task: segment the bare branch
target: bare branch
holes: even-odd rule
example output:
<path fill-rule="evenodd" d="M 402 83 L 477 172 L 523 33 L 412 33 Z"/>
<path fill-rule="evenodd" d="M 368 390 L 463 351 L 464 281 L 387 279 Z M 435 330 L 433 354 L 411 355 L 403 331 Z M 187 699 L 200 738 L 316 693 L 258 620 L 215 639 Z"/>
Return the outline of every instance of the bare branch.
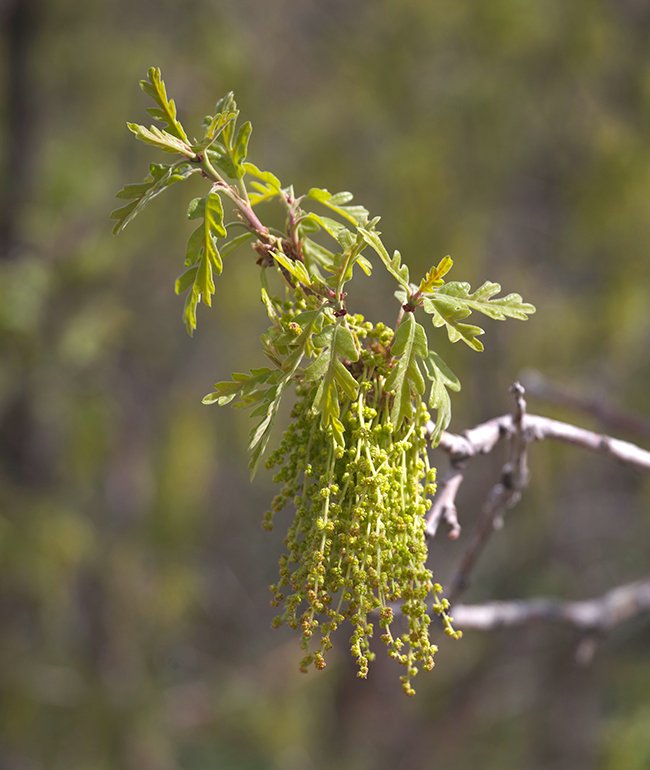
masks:
<path fill-rule="evenodd" d="M 650 421 L 640 416 L 625 411 L 606 403 L 603 399 L 595 397 L 586 397 L 558 384 L 553 383 L 536 370 L 530 370 L 522 374 L 522 379 L 528 394 L 550 403 L 578 411 L 594 417 L 605 427 L 618 431 L 634 434 L 641 437 L 650 439 Z"/>
<path fill-rule="evenodd" d="M 502 527 L 505 513 L 517 504 L 529 479 L 527 460 L 527 448 L 528 438 L 525 431 L 526 407 L 523 387 L 515 382 L 510 390 L 515 396 L 515 412 L 511 419 L 513 428 L 509 449 L 509 459 L 503 467 L 500 479 L 490 492 L 482 510 L 472 539 L 462 555 L 451 580 L 448 597 L 452 605 L 466 589 L 469 584 L 469 577 L 494 530 Z"/>
<path fill-rule="evenodd" d="M 604 632 L 636 616 L 650 611 L 650 578 L 612 589 L 598 598 L 580 601 L 563 601 L 547 598 L 493 602 L 477 605 L 456 605 L 453 609 L 454 624 L 461 629 L 492 630 L 497 628 L 519 626 L 538 621 L 556 622 L 570 625 L 586 631 L 597 632 Z"/>
<path fill-rule="evenodd" d="M 445 521 L 449 528 L 448 537 L 453 540 L 459 537 L 461 529 L 457 514 L 455 499 L 459 488 L 464 478 L 463 463 L 456 463 L 452 460 L 451 469 L 439 483 L 437 493 L 434 499 L 433 504 L 427 516 L 426 527 L 426 535 L 432 538 L 436 534 L 440 521 Z"/>
<path fill-rule="evenodd" d="M 536 415 L 526 414 L 522 420 L 522 428 L 528 441 L 555 440 L 607 455 L 623 463 L 644 471 L 650 471 L 650 452 L 632 443 L 584 429 L 567 423 Z M 455 458 L 466 460 L 481 454 L 489 453 L 503 438 L 512 436 L 515 430 L 513 415 L 504 415 L 488 421 L 464 432 L 460 435 L 444 432 L 438 447 Z"/>

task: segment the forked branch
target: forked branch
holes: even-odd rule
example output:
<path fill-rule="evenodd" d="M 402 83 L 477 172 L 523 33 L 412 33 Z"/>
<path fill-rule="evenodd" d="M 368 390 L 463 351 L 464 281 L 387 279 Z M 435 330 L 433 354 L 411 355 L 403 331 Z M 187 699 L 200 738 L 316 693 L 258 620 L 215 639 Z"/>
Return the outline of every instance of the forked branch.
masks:
<path fill-rule="evenodd" d="M 523 387 L 516 382 L 511 388 L 516 400 L 514 412 L 488 421 L 460 434 L 443 433 L 439 447 L 449 454 L 450 469 L 440 482 L 439 490 L 427 520 L 427 535 L 433 538 L 441 521 L 448 523 L 450 538 L 457 539 L 460 533 L 456 504 L 456 495 L 463 481 L 468 462 L 477 455 L 490 453 L 502 439 L 508 440 L 508 457 L 498 481 L 490 491 L 482 508 L 476 526 L 449 582 L 447 592 L 453 608 L 454 621 L 459 628 L 485 630 L 526 624 L 535 621 L 549 621 L 569 624 L 587 631 L 604 632 L 633 616 L 650 611 L 650 579 L 615 588 L 598 598 L 582 601 L 564 601 L 546 598 L 492 602 L 479 605 L 455 604 L 469 584 L 470 576 L 493 532 L 502 526 L 506 511 L 516 505 L 528 481 L 527 448 L 529 443 L 546 439 L 556 440 L 606 455 L 638 470 L 650 472 L 650 452 L 634 444 L 541 416 L 527 414 Z"/>

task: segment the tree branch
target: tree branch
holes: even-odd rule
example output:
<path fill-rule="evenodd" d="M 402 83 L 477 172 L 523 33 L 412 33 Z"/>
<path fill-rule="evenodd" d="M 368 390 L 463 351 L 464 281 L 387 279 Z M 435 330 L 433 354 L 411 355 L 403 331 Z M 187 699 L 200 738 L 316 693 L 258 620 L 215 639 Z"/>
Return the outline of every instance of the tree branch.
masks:
<path fill-rule="evenodd" d="M 632 443 L 594 432 L 560 421 L 536 415 L 526 414 L 522 421 L 522 428 L 528 442 L 550 439 L 555 440 L 607 455 L 620 462 L 644 471 L 650 471 L 650 452 Z M 504 438 L 511 437 L 515 431 L 513 416 L 506 414 L 481 424 L 460 434 L 443 433 L 438 447 L 454 458 L 466 460 L 481 454 L 488 454 Z"/>
<path fill-rule="evenodd" d="M 606 427 L 614 430 L 621 431 L 650 439 L 650 421 L 638 415 L 630 413 L 610 405 L 600 398 L 581 395 L 563 386 L 554 383 L 535 370 L 530 370 L 523 373 L 522 380 L 528 394 L 550 403 L 578 411 L 593 417 Z"/>
<path fill-rule="evenodd" d="M 502 470 L 501 477 L 490 492 L 482 510 L 472 539 L 462 555 L 451 579 L 448 594 L 449 601 L 453 604 L 466 589 L 469 584 L 469 577 L 494 530 L 502 527 L 505 513 L 517 504 L 529 479 L 527 460 L 527 438 L 524 426 L 526 415 L 526 406 L 523 387 L 518 383 L 514 383 L 511 390 L 515 397 L 515 411 L 512 419 L 513 432 L 509 447 L 509 457 Z"/>
<path fill-rule="evenodd" d="M 444 432 L 438 446 L 450 455 L 451 470 L 444 477 L 427 519 L 426 530 L 428 536 L 433 537 L 441 520 L 446 520 L 450 527 L 449 537 L 456 539 L 460 532 L 455 499 L 464 478 L 465 466 L 470 458 L 490 452 L 505 437 L 509 442 L 509 457 L 502 470 L 500 479 L 490 492 L 483 507 L 473 536 L 460 558 L 449 585 L 448 598 L 453 605 L 469 585 L 469 577 L 494 530 L 502 527 L 504 514 L 519 501 L 523 490 L 528 482 L 527 447 L 530 442 L 547 439 L 556 440 L 603 454 L 642 471 L 650 472 L 650 453 L 634 444 L 580 428 L 570 424 L 540 416 L 527 414 L 523 387 L 516 382 L 511 389 L 516 399 L 516 407 L 513 415 L 505 415 L 488 421 L 466 431 L 461 435 Z M 558 605 L 546 600 L 540 600 L 528 608 L 527 612 L 546 614 L 555 612 Z M 508 607 L 509 617 L 517 617 L 515 610 L 522 606 L 511 603 Z"/>
<path fill-rule="evenodd" d="M 491 602 L 478 605 L 456 605 L 453 609 L 454 624 L 462 629 L 491 630 L 504 627 L 521 626 L 532 622 L 543 621 L 567 624 L 585 631 L 596 632 L 604 632 L 636 616 L 650 611 L 650 578 L 615 588 L 594 599 L 579 601 L 563 601 L 547 598 Z"/>

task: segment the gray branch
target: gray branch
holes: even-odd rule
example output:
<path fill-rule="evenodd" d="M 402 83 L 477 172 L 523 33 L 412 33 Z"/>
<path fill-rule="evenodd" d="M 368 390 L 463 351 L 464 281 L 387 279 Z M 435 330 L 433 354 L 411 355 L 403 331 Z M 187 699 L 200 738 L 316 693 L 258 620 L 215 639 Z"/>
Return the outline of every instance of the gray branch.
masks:
<path fill-rule="evenodd" d="M 563 601 L 547 598 L 491 602 L 478 605 L 468 605 L 460 604 L 453 607 L 454 625 L 461 629 L 493 630 L 497 628 L 519 626 L 534 622 L 542 621 L 566 624 L 588 632 L 604 632 L 636 616 L 650 611 L 650 578 L 612 589 L 600 597 L 581 601 Z"/>
<path fill-rule="evenodd" d="M 460 627 L 489 629 L 504 625 L 518 625 L 534 620 L 552 620 L 603 631 L 632 615 L 650 608 L 650 581 L 632 584 L 610 592 L 600 599 L 583 602 L 563 602 L 547 599 L 513 602 L 498 602 L 478 606 L 460 605 L 456 603 L 469 584 L 470 575 L 494 531 L 502 526 L 505 513 L 518 502 L 528 481 L 527 448 L 531 442 L 548 439 L 558 441 L 599 453 L 642 471 L 650 472 L 650 452 L 634 444 L 556 420 L 527 413 L 523 387 L 516 382 L 511 389 L 515 396 L 515 413 L 492 419 L 460 434 L 443 433 L 438 447 L 449 455 L 451 468 L 441 481 L 439 490 L 427 519 L 426 532 L 431 538 L 435 535 L 440 521 L 446 521 L 449 527 L 449 536 L 456 539 L 460 533 L 455 499 L 463 480 L 467 463 L 475 456 L 490 453 L 503 438 L 508 440 L 508 456 L 499 480 L 492 488 L 481 510 L 475 530 L 457 565 L 449 584 L 448 593 L 455 619 Z"/>
<path fill-rule="evenodd" d="M 644 471 L 650 471 L 650 452 L 632 443 L 594 432 L 560 421 L 536 415 L 526 414 L 522 421 L 522 427 L 528 442 L 550 439 L 580 447 L 592 451 L 607 455 L 620 462 Z M 445 451 L 453 458 L 466 460 L 481 454 L 488 454 L 502 439 L 511 437 L 515 431 L 515 418 L 510 413 L 481 424 L 460 434 L 443 433 L 438 447 Z"/>
<path fill-rule="evenodd" d="M 517 412 L 494 418 L 460 434 L 443 432 L 438 447 L 449 455 L 451 467 L 439 483 L 439 489 L 427 518 L 426 532 L 429 537 L 434 537 L 441 521 L 446 521 L 449 527 L 449 536 L 455 540 L 460 534 L 455 498 L 464 479 L 464 473 L 467 461 L 477 456 L 491 452 L 502 439 L 510 439 L 516 434 L 518 428 L 526 443 L 548 439 L 562 442 L 607 455 L 622 463 L 643 471 L 650 471 L 650 452 L 632 443 L 584 429 L 571 424 L 541 416 L 528 414 L 524 411 L 519 419 Z M 430 423 L 428 432 L 433 433 L 434 426 Z"/>

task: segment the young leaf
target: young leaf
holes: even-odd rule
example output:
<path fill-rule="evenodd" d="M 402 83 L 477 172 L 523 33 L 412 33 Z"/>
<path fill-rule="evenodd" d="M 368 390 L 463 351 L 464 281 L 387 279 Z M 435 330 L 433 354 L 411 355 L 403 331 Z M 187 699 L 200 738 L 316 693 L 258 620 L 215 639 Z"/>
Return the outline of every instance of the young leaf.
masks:
<path fill-rule="evenodd" d="M 243 165 L 247 155 L 250 136 L 252 132 L 252 124 L 248 120 L 239 128 L 233 149 L 233 160 L 236 170 L 237 178 L 243 177 L 246 172 Z"/>
<path fill-rule="evenodd" d="M 307 221 L 315 223 L 339 243 L 341 243 L 342 233 L 348 233 L 352 238 L 352 235 L 346 226 L 335 220 L 328 217 L 315 214 L 312 212 L 303 222 Z"/>
<path fill-rule="evenodd" d="M 283 392 L 289 380 L 280 370 L 266 368 L 252 369 L 249 374 L 233 374 L 233 381 L 215 383 L 214 390 L 203 398 L 203 404 L 212 404 L 225 405 L 237 399 L 237 406 L 254 407 L 253 415 L 263 417 L 251 430 L 249 444 L 251 476 L 255 473 L 259 460 L 267 445 L 273 424 L 277 415 Z"/>
<path fill-rule="evenodd" d="M 470 285 L 465 282 L 450 282 L 436 291 L 436 296 L 443 296 L 449 298 L 458 305 L 480 312 L 489 317 L 496 320 L 504 320 L 509 317 L 521 320 L 527 320 L 528 315 L 535 312 L 535 308 L 532 304 L 524 302 L 518 293 L 512 293 L 502 297 L 495 297 L 501 290 L 500 284 L 493 282 L 486 282 L 472 293 Z"/>
<path fill-rule="evenodd" d="M 243 165 L 245 172 L 255 177 L 268 186 L 274 189 L 279 193 L 281 190 L 281 182 L 273 173 L 260 170 L 254 163 L 246 161 Z"/>
<path fill-rule="evenodd" d="M 448 255 L 439 262 L 437 266 L 429 270 L 418 286 L 418 292 L 424 294 L 433 291 L 434 288 L 441 286 L 444 284 L 443 276 L 450 270 L 453 265 L 453 260 Z"/>
<path fill-rule="evenodd" d="M 397 361 L 385 383 L 386 390 L 394 392 L 394 399 L 391 411 L 391 421 L 397 429 L 404 418 L 412 416 L 412 394 L 416 393 L 423 394 L 425 389 L 425 382 L 419 367 L 418 358 L 424 359 L 428 353 L 428 343 L 424 328 L 416 322 L 413 313 L 406 313 L 395 334 L 391 350 Z"/>
<path fill-rule="evenodd" d="M 423 305 L 425 311 L 433 315 L 433 323 L 435 327 L 446 326 L 449 338 L 453 343 L 461 339 L 472 348 L 480 352 L 484 345 L 476 338 L 484 333 L 483 329 L 471 324 L 463 323 L 463 319 L 467 318 L 474 309 L 491 318 L 499 320 L 509 317 L 526 321 L 528 315 L 535 312 L 535 306 L 524 302 L 519 294 L 510 294 L 504 297 L 492 298 L 502 289 L 498 283 L 486 282 L 472 294 L 470 284 L 463 282 L 449 282 L 425 298 Z"/>
<path fill-rule="evenodd" d="M 255 239 L 256 235 L 250 232 L 246 232 L 234 237 L 222 246 L 220 250 L 221 256 L 223 258 L 227 257 L 231 253 L 245 243 Z"/>
<path fill-rule="evenodd" d="M 140 81 L 140 85 L 143 91 L 151 97 L 157 104 L 158 108 L 150 108 L 148 111 L 151 116 L 165 124 L 169 132 L 186 144 L 190 144 L 188 138 L 181 124 L 177 118 L 176 106 L 174 100 L 167 99 L 166 88 L 161 76 L 161 70 L 152 66 L 148 71 L 148 78 Z"/>
<path fill-rule="evenodd" d="M 483 351 L 484 346 L 477 338 L 485 332 L 481 327 L 461 322 L 472 312 L 468 307 L 460 303 L 455 302 L 453 298 L 436 293 L 433 297 L 425 297 L 423 307 L 425 311 L 433 316 L 432 320 L 435 327 L 445 326 L 451 343 L 462 339 L 470 347 L 479 352 Z"/>
<path fill-rule="evenodd" d="M 438 444 L 441 434 L 449 425 L 451 418 L 451 402 L 448 390 L 457 392 L 461 389 L 460 381 L 439 355 L 433 351 L 429 351 L 427 356 L 424 360 L 424 365 L 426 376 L 431 382 L 431 389 L 428 401 L 429 406 L 437 411 L 436 420 L 430 441 L 434 447 Z"/>
<path fill-rule="evenodd" d="M 167 132 L 152 125 L 150 128 L 137 124 L 128 122 L 127 126 L 132 133 L 140 140 L 157 148 L 172 153 L 179 153 L 190 159 L 195 159 L 195 154 L 189 144 Z"/>
<path fill-rule="evenodd" d="M 282 187 L 279 179 L 273 173 L 266 171 L 262 171 L 254 164 L 250 162 L 243 162 L 242 167 L 244 172 L 261 181 L 254 181 L 250 184 L 257 192 L 249 194 L 250 201 L 253 206 L 265 200 L 271 199 L 280 195 Z"/>
<path fill-rule="evenodd" d="M 310 381 L 320 381 L 311 410 L 315 415 L 320 414 L 323 429 L 331 428 L 335 443 L 340 446 L 344 446 L 344 429 L 340 419 L 340 395 L 351 401 L 356 398 L 358 391 L 358 383 L 343 363 L 341 358 L 353 363 L 358 360 L 360 354 L 352 334 L 344 323 L 338 322 L 326 327 L 314 340 L 315 347 L 323 347 L 318 356 L 305 371 L 305 380 Z"/>
<path fill-rule="evenodd" d="M 221 255 L 217 247 L 217 238 L 226 236 L 227 232 L 223 224 L 223 210 L 220 196 L 215 192 L 211 192 L 206 197 L 192 200 L 188 210 L 189 219 L 203 218 L 203 222 L 190 236 L 188 242 L 185 263 L 190 268 L 176 281 L 176 290 L 177 294 L 189 288 L 184 308 L 184 317 L 188 333 L 192 335 L 197 325 L 196 311 L 200 301 L 210 308 L 215 290 L 214 273 L 221 274 L 223 266 Z M 194 276 L 190 287 L 190 275 Z M 195 272 L 191 272 L 195 268 Z"/>
<path fill-rule="evenodd" d="M 312 188 L 308 191 L 307 196 L 321 203 L 329 208 L 351 223 L 356 226 L 367 223 L 369 215 L 368 209 L 360 205 L 356 205 L 350 206 L 345 204 L 352 200 L 353 196 L 350 192 L 340 192 L 332 195 L 328 190 L 319 188 Z"/>
<path fill-rule="evenodd" d="M 292 260 L 280 251 L 272 251 L 271 253 L 276 262 L 280 265 L 296 279 L 300 283 L 306 286 L 311 285 L 311 279 L 304 264 L 299 261 Z"/>
<path fill-rule="evenodd" d="M 232 381 L 215 382 L 214 391 L 203 397 L 202 402 L 207 405 L 215 404 L 224 405 L 230 402 L 236 398 L 240 400 L 248 400 L 248 403 L 254 402 L 260 399 L 259 393 L 263 391 L 273 377 L 277 378 L 277 371 L 269 368 L 257 368 L 248 373 L 234 373 Z"/>
<path fill-rule="evenodd" d="M 193 145 L 193 149 L 198 152 L 203 151 L 211 147 L 228 125 L 236 120 L 238 113 L 235 111 L 227 111 L 223 112 L 219 112 L 213 116 L 210 116 L 206 119 L 204 136 L 201 141 Z"/>
<path fill-rule="evenodd" d="M 182 181 L 200 170 L 187 163 L 183 162 L 169 166 L 162 164 L 151 164 L 150 173 L 143 183 L 127 185 L 117 193 L 117 198 L 128 199 L 129 203 L 113 211 L 110 216 L 117 221 L 113 229 L 114 234 L 121 232 L 150 201 L 177 181 Z"/>
<path fill-rule="evenodd" d="M 392 258 L 389 255 L 380 238 L 379 234 L 375 231 L 359 227 L 358 230 L 367 244 L 373 248 L 380 258 L 388 271 L 407 292 L 410 291 L 409 278 L 409 271 L 407 266 L 401 264 L 401 256 L 399 252 L 395 251 Z"/>

